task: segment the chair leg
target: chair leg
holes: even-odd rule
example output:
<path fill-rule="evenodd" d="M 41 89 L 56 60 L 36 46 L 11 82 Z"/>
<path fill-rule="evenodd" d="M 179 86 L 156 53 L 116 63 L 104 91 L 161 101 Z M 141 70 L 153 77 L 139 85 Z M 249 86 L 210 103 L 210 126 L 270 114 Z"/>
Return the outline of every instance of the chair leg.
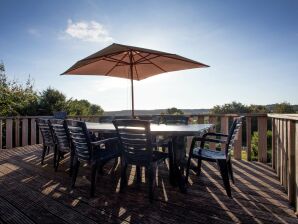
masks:
<path fill-rule="evenodd" d="M 96 184 L 96 177 L 98 166 L 99 165 L 96 161 L 96 163 L 92 164 L 91 171 L 91 186 L 90 193 L 90 197 L 94 197 Z"/>
<path fill-rule="evenodd" d="M 140 166 L 136 166 L 136 178 L 137 186 L 139 189 L 141 182 L 141 175 L 142 177 L 141 172 L 141 167 Z"/>
<path fill-rule="evenodd" d="M 232 163 L 230 159 L 227 164 L 228 168 L 228 171 L 233 184 L 235 183 L 234 180 L 232 167 Z"/>
<path fill-rule="evenodd" d="M 74 188 L 76 180 L 77 177 L 80 164 L 80 161 L 76 158 L 75 157 L 74 162 L 72 177 L 72 182 L 71 187 Z"/>
<path fill-rule="evenodd" d="M 127 165 L 126 163 L 122 161 L 123 159 L 121 158 L 121 175 L 120 188 L 120 192 L 123 192 L 125 187 L 126 187 L 127 183 L 127 178 L 126 173 Z"/>
<path fill-rule="evenodd" d="M 192 159 L 191 153 L 189 153 L 189 157 L 187 162 L 186 177 L 185 178 L 186 184 L 189 183 L 188 180 L 190 167 L 191 161 L 191 157 Z"/>
<path fill-rule="evenodd" d="M 198 171 L 197 172 L 197 176 L 200 176 L 201 172 L 201 170 L 202 160 L 200 159 L 198 159 L 198 164 L 197 165 Z"/>
<path fill-rule="evenodd" d="M 150 202 L 153 202 L 154 196 L 155 181 L 156 175 L 156 166 L 157 165 L 153 164 L 148 167 L 147 168 L 148 177 L 149 197 Z"/>
<path fill-rule="evenodd" d="M 70 154 L 70 166 L 69 175 L 71 178 L 73 171 L 74 157 L 74 153 L 71 149 Z"/>
<path fill-rule="evenodd" d="M 57 159 L 55 167 L 55 172 L 57 172 L 60 161 L 60 160 L 62 156 L 61 154 L 63 154 L 59 151 L 57 152 L 58 156 L 57 154 Z"/>
<path fill-rule="evenodd" d="M 217 162 L 220 169 L 220 171 L 223 181 L 226 192 L 229 197 L 233 197 L 231 195 L 231 189 L 229 181 L 228 168 L 226 160 L 218 160 Z"/>
<path fill-rule="evenodd" d="M 44 144 L 43 148 L 41 161 L 41 165 L 45 164 L 44 163 L 44 159 L 46 154 L 47 148 Z"/>
<path fill-rule="evenodd" d="M 55 145 L 54 148 L 54 157 L 53 158 L 54 168 L 55 170 L 57 158 L 57 154 L 58 148 L 57 150 L 57 145 Z"/>

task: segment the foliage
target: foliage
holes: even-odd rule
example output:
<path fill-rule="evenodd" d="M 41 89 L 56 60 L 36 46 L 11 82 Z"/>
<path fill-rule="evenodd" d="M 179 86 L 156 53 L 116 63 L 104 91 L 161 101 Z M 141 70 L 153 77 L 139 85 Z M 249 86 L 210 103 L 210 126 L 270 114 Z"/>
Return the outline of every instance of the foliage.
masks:
<path fill-rule="evenodd" d="M 103 114 L 103 110 L 100 106 L 93 104 L 92 104 L 86 100 L 69 100 L 67 107 L 67 113 L 70 115 L 101 115 Z"/>
<path fill-rule="evenodd" d="M 42 94 L 40 95 L 39 110 L 39 114 L 42 115 L 46 115 L 53 114 L 53 112 L 60 111 L 65 111 L 66 107 L 66 96 L 62 93 L 57 90 L 54 89 L 50 87 L 40 93 Z"/>
<path fill-rule="evenodd" d="M 275 104 L 272 110 L 273 113 L 295 113 L 294 107 L 287 102 L 281 102 L 283 103 L 279 103 Z"/>
<path fill-rule="evenodd" d="M 246 106 L 241 103 L 233 101 L 232 103 L 228 103 L 221 106 L 219 105 L 214 106 L 211 110 L 211 113 L 218 114 L 225 114 L 242 113 L 249 113 L 249 107 Z"/>
<path fill-rule="evenodd" d="M 22 116 L 29 115 L 51 115 L 57 111 L 65 111 L 72 115 L 99 115 L 103 114 L 103 109 L 98 105 L 92 104 L 86 100 L 67 100 L 65 95 L 59 91 L 50 87 L 38 94 L 34 89 L 34 84 L 33 80 L 29 77 L 27 81 L 24 85 L 20 84 L 17 80 L 9 81 L 5 72 L 5 67 L 3 63 L 0 63 L 0 116 L 14 116 L 18 115 Z"/>
<path fill-rule="evenodd" d="M 175 115 L 183 115 L 184 114 L 183 111 L 174 107 L 170 108 L 169 107 L 166 111 L 166 114 Z"/>
<path fill-rule="evenodd" d="M 251 153 L 252 160 L 257 160 L 258 158 L 258 145 L 259 139 L 258 132 L 253 132 L 252 139 L 251 138 L 251 143 L 252 155 Z M 267 159 L 269 163 L 271 160 L 272 142 L 272 131 L 268 130 L 267 133 Z"/>

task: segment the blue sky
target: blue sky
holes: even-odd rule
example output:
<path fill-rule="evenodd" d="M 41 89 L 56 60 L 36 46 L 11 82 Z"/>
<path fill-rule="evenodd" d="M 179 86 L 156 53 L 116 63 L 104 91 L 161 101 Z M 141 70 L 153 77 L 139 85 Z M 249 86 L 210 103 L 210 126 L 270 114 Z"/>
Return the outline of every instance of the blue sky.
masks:
<path fill-rule="evenodd" d="M 287 101 L 293 104 L 298 104 L 297 86 L 298 82 L 298 1 L 293 0 L 223 1 L 219 0 L 207 1 L 158 0 L 142 1 L 94 1 L 90 0 L 82 1 L 34 1 L 0 0 L 0 58 L 4 63 L 9 77 L 24 82 L 29 74 L 35 81 L 35 88 L 41 91 L 49 86 L 58 89 L 70 97 L 87 100 L 100 105 L 106 110 L 115 110 L 130 109 L 130 81 L 110 77 L 66 76 L 58 76 L 77 61 L 115 42 L 175 53 L 212 66 L 208 68 L 168 73 L 146 79 L 135 84 L 135 109 L 149 109 L 174 107 L 183 108 L 209 108 L 215 105 L 236 101 L 246 104 L 267 104 Z"/>

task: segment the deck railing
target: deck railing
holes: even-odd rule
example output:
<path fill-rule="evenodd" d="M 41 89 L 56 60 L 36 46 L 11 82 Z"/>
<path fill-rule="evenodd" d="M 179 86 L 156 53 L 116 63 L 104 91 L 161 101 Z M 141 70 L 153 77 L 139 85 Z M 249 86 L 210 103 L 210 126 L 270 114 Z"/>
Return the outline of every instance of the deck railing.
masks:
<path fill-rule="evenodd" d="M 268 127 L 272 130 L 272 167 L 276 172 L 288 195 L 289 202 L 298 209 L 298 121 L 298 115 L 264 114 L 244 114 L 245 118 L 244 122 L 234 146 L 234 159 L 242 160 L 242 152 L 246 151 L 247 159 L 249 162 L 252 158 L 252 134 L 255 130 L 258 134 L 258 161 L 264 163 L 268 163 L 267 140 L 267 136 L 268 124 L 273 124 Z M 32 145 L 42 143 L 42 139 L 36 125 L 36 116 L 26 116 L 21 117 L 0 117 L 0 149 L 9 149 L 20 146 Z M 233 120 L 239 114 L 201 114 L 197 115 L 189 115 L 191 122 L 196 123 L 212 123 L 216 124 L 215 130 L 224 133 L 228 133 L 229 128 Z M 95 122 L 99 121 L 100 116 L 71 116 L 68 118 L 87 121 L 91 121 Z"/>
<path fill-rule="evenodd" d="M 36 116 L 25 116 L 21 117 L 0 117 L 0 149 L 9 149 L 14 147 L 38 144 L 42 142 L 41 136 L 36 126 Z M 241 152 L 244 147 L 247 153 L 247 160 L 251 161 L 251 148 L 252 126 L 252 122 L 257 123 L 257 130 L 259 135 L 258 148 L 258 160 L 261 162 L 267 162 L 267 114 L 247 114 L 245 117 L 245 121 L 234 147 L 234 158 L 240 160 L 242 159 Z M 233 119 L 240 115 L 234 114 L 212 114 L 214 115 L 206 114 L 200 114 L 198 115 L 189 115 L 191 122 L 198 123 L 212 123 L 216 124 L 216 130 L 221 132 L 227 134 Z M 95 122 L 99 121 L 100 116 L 71 116 L 68 118 L 87 121 L 91 121 Z M 242 129 L 245 128 L 246 137 L 242 135 Z M 243 141 L 243 136 L 246 140 L 247 141 Z"/>
<path fill-rule="evenodd" d="M 284 187 L 288 195 L 289 202 L 296 207 L 296 212 L 298 207 L 298 115 L 290 114 L 269 114 L 268 117 L 272 118 L 272 167 L 276 172 L 281 183 Z"/>

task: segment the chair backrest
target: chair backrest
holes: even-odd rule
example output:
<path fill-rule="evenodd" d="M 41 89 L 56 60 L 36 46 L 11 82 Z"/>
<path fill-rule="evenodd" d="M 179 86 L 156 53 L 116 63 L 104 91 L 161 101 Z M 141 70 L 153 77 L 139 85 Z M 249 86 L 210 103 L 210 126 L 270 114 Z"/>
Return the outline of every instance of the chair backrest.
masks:
<path fill-rule="evenodd" d="M 241 117 L 235 118 L 230 129 L 227 140 L 226 148 L 225 153 L 226 151 L 226 156 L 228 154 L 230 150 L 233 146 L 236 138 L 238 134 L 239 130 L 240 129 L 242 125 L 242 121 L 244 117 L 242 115 Z"/>
<path fill-rule="evenodd" d="M 159 124 L 161 120 L 161 115 L 141 115 L 137 117 L 139 118 L 137 119 L 143 120 L 150 121 L 150 123 Z"/>
<path fill-rule="evenodd" d="M 53 113 L 54 117 L 54 119 L 66 119 L 67 115 L 67 112 L 63 111 L 58 111 Z"/>
<path fill-rule="evenodd" d="M 187 125 L 189 120 L 190 119 L 186 116 L 182 115 L 163 115 L 163 119 L 165 124 L 180 124 Z"/>
<path fill-rule="evenodd" d="M 149 164 L 152 160 L 152 155 L 153 149 L 151 140 L 150 127 L 150 123 L 149 121 L 133 119 L 120 119 L 118 120 L 114 120 L 113 123 L 116 129 L 118 137 L 120 141 L 122 152 L 123 157 L 127 163 L 137 165 L 145 165 Z"/>
<path fill-rule="evenodd" d="M 80 160 L 88 161 L 92 160 L 93 154 L 92 156 L 91 142 L 88 130 L 87 130 L 85 122 L 81 121 L 71 120 L 66 120 L 66 123 L 69 136 L 70 137 L 72 146 L 75 152 L 75 154 L 78 158 Z"/>
<path fill-rule="evenodd" d="M 46 146 L 54 146 L 55 144 L 55 142 L 51 131 L 50 128 L 48 121 L 50 119 L 44 119 L 38 118 L 37 120 L 36 118 L 36 123 L 41 133 L 43 141 L 43 144 Z"/>
<path fill-rule="evenodd" d="M 98 120 L 100 124 L 101 123 L 112 123 L 115 118 L 115 116 L 100 116 Z"/>
<path fill-rule="evenodd" d="M 59 149 L 62 151 L 69 151 L 70 149 L 70 138 L 68 134 L 67 128 L 66 121 L 61 119 L 50 119 L 48 122 L 54 138 L 55 143 L 57 144 Z"/>

